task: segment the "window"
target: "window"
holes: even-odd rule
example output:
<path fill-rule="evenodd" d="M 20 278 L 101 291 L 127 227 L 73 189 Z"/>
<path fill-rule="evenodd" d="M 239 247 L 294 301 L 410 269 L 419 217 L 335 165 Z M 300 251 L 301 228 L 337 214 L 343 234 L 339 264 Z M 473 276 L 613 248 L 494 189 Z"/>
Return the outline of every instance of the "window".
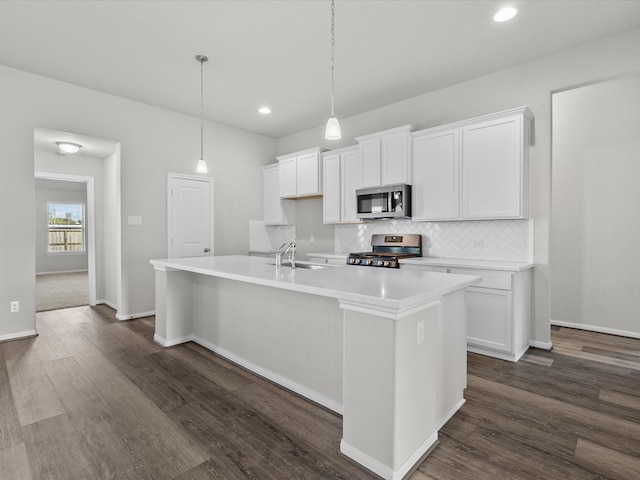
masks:
<path fill-rule="evenodd" d="M 72 252 L 85 252 L 85 204 L 60 203 L 48 202 L 48 252 L 53 254 Z"/>

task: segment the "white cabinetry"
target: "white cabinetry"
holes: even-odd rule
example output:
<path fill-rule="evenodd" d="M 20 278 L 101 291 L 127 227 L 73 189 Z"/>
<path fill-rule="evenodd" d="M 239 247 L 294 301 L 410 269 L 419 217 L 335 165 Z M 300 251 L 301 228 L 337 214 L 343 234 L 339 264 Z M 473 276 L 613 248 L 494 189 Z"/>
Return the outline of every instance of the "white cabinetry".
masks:
<path fill-rule="evenodd" d="M 323 220 L 325 224 L 358 222 L 356 203 L 356 190 L 359 186 L 361 169 L 360 160 L 360 153 L 358 147 L 354 146 L 323 153 Z"/>
<path fill-rule="evenodd" d="M 469 219 L 482 218 L 524 218 L 528 216 L 528 165 L 529 121 L 525 119 L 523 113 L 474 123 L 462 128 L 462 216 Z"/>
<path fill-rule="evenodd" d="M 417 136 L 413 138 L 413 176 L 414 182 L 412 187 L 413 203 L 412 217 L 414 221 L 427 220 L 454 220 L 460 217 L 459 199 L 460 195 L 459 185 L 460 181 L 459 165 L 460 153 L 460 129 L 450 129 Z"/>
<path fill-rule="evenodd" d="M 525 353 L 529 346 L 530 302 L 530 286 L 531 270 L 512 272 L 476 269 L 448 268 L 448 273 L 476 275 L 484 278 L 481 282 L 467 289 L 467 351 L 493 356 L 505 360 L 516 361 Z"/>
<path fill-rule="evenodd" d="M 280 187 L 279 164 L 274 164 L 263 167 L 263 221 L 268 225 L 289 225 L 295 223 L 295 202 L 292 200 L 285 200 L 280 197 Z"/>
<path fill-rule="evenodd" d="M 360 186 L 365 187 L 371 187 L 394 184 L 412 184 L 412 178 L 411 133 L 418 128 L 410 124 L 405 126 L 355 138 L 358 142 L 362 165 Z"/>
<path fill-rule="evenodd" d="M 517 361 L 525 353 L 529 346 L 531 269 L 517 270 L 498 270 L 478 268 L 468 268 L 440 265 L 423 265 L 402 262 L 401 268 L 435 272 L 472 275 L 483 277 L 481 282 L 467 288 L 466 298 L 467 318 L 467 351 L 512 361 Z"/>
<path fill-rule="evenodd" d="M 322 194 L 322 178 L 321 174 L 322 164 L 320 154 L 326 149 L 316 148 L 277 157 L 280 166 L 279 170 L 280 186 L 280 196 L 284 198 L 290 198 L 320 195 Z"/>
<path fill-rule="evenodd" d="M 413 219 L 420 221 L 443 220 L 510 219 L 527 218 L 529 214 L 529 149 L 532 114 L 526 107 L 515 109 L 421 131 L 413 134 Z"/>

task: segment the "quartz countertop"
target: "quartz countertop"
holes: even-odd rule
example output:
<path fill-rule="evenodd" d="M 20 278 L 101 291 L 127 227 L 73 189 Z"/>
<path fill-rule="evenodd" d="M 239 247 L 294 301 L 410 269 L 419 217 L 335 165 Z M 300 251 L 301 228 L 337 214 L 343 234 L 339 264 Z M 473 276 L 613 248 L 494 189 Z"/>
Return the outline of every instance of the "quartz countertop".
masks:
<path fill-rule="evenodd" d="M 439 273 L 408 269 L 360 268 L 344 268 L 328 266 L 315 270 L 300 268 L 292 269 L 287 266 L 276 268 L 272 259 L 263 257 L 238 255 L 155 260 L 149 261 L 156 269 L 179 270 L 282 289 L 335 298 L 341 301 L 355 302 L 379 308 L 402 310 L 433 301 L 440 297 L 479 282 L 481 278 L 476 276 Z"/>
<path fill-rule="evenodd" d="M 436 266 L 491 270 L 495 270 L 516 272 L 529 269 L 536 265 L 532 262 L 515 262 L 492 260 L 481 260 L 431 257 L 414 257 L 400 260 L 400 264 L 407 264 L 429 266 Z M 339 253 L 322 252 L 318 253 L 309 253 L 308 257 L 316 257 L 342 259 L 346 259 L 349 253 Z"/>

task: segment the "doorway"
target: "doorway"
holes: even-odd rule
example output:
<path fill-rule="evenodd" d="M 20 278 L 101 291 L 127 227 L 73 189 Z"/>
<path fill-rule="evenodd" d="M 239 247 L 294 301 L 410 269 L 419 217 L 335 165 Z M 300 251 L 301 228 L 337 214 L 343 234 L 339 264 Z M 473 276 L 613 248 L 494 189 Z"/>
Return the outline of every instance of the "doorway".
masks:
<path fill-rule="evenodd" d="M 37 182 L 46 181 L 77 185 L 86 191 L 85 217 L 81 223 L 74 216 L 80 215 L 70 211 L 66 213 L 73 217 L 76 230 L 82 228 L 84 245 L 80 247 L 79 233 L 65 237 L 63 233 L 53 240 L 55 250 L 74 249 L 86 252 L 85 270 L 88 287 L 88 306 L 104 303 L 118 312 L 121 301 L 121 219 L 120 196 L 120 144 L 113 141 L 61 131 L 36 128 L 34 132 L 34 174 Z M 39 233 L 45 240 L 36 245 L 36 255 L 49 255 L 50 259 L 57 257 L 80 257 L 80 254 L 60 255 L 55 252 L 44 252 L 48 248 L 47 233 L 47 202 L 35 215 L 42 218 L 38 225 Z M 81 146 L 79 152 L 65 155 L 59 152 L 56 142 L 71 142 Z M 67 278 L 70 286 L 78 279 Z M 63 270 L 84 270 L 77 266 Z M 61 211 L 69 207 L 53 205 Z M 62 246 L 66 242 L 72 246 Z"/>
<path fill-rule="evenodd" d="M 640 255 L 637 245 L 640 229 L 637 215 L 640 210 L 640 191 L 637 180 L 640 176 L 638 153 L 640 149 L 640 117 L 636 114 L 640 108 L 640 73 L 553 93 L 552 101 L 553 148 L 551 225 L 550 230 L 551 324 L 639 338 L 640 334 L 635 298 L 640 287 Z"/>
<path fill-rule="evenodd" d="M 96 305 L 95 247 L 95 196 L 94 179 L 89 177 L 36 172 L 36 312 L 54 310 L 84 305 Z"/>

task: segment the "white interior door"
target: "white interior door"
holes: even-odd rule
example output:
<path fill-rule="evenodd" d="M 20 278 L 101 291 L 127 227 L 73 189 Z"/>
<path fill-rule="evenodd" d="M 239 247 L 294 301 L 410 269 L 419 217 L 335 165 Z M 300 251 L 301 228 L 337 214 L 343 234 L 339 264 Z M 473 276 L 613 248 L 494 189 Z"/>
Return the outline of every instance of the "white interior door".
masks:
<path fill-rule="evenodd" d="M 205 177 L 196 177 L 169 173 L 168 178 L 168 251 L 170 258 L 180 258 L 212 255 L 213 251 L 213 179 Z"/>

